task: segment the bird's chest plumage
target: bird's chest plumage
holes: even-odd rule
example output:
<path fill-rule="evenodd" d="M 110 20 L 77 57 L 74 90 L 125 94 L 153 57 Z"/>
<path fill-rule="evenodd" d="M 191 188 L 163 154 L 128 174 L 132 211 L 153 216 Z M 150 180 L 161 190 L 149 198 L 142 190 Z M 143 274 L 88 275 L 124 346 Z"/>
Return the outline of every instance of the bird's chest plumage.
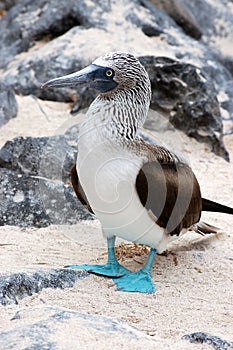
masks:
<path fill-rule="evenodd" d="M 136 190 L 135 184 L 138 173 L 144 161 L 144 159 L 118 143 L 111 140 L 102 138 L 93 129 L 92 134 L 88 133 L 88 137 L 84 136 L 79 138 L 79 152 L 77 162 L 77 170 L 80 181 L 90 205 L 98 218 L 101 222 L 103 228 L 103 232 L 106 237 L 117 236 L 127 240 L 149 245 L 158 249 L 161 241 L 164 235 L 164 229 L 160 228 L 151 217 L 141 203 Z"/>
<path fill-rule="evenodd" d="M 80 181 L 83 188 L 92 208 L 96 212 L 108 212 L 112 213 L 120 210 L 125 206 L 128 199 L 135 190 L 135 184 L 136 178 L 142 163 L 142 159 L 133 155 L 118 144 L 106 139 L 104 140 L 99 137 L 93 131 L 91 140 L 80 140 L 79 145 L 79 151 L 77 163 L 77 170 Z"/>

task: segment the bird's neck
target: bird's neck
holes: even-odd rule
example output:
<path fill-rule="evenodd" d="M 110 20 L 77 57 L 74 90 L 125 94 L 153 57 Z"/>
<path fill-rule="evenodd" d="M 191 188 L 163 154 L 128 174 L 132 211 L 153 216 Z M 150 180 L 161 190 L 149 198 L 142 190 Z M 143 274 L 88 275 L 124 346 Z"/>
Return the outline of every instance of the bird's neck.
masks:
<path fill-rule="evenodd" d="M 127 94 L 121 91 L 118 92 L 109 96 L 99 95 L 90 106 L 83 122 L 80 128 L 80 137 L 84 136 L 90 139 L 94 135 L 98 135 L 102 139 L 116 140 L 124 142 L 125 141 L 133 141 L 142 127 L 147 116 L 150 102 L 150 93 L 143 96 L 138 96 L 138 91 L 127 91 Z"/>

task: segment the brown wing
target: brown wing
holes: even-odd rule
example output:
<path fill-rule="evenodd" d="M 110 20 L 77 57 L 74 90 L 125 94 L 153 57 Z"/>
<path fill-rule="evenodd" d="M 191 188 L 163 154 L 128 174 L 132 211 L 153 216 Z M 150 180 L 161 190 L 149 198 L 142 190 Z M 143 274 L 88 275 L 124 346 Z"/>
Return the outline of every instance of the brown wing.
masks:
<path fill-rule="evenodd" d="M 71 169 L 71 179 L 72 185 L 77 196 L 80 201 L 84 206 L 87 210 L 88 209 L 93 215 L 94 213 L 90 205 L 89 204 L 84 191 L 83 190 L 80 183 L 79 182 L 78 175 L 76 169 L 76 165 L 73 165 Z"/>
<path fill-rule="evenodd" d="M 156 221 L 160 226 L 165 228 L 172 235 L 179 235 L 179 234 L 183 228 L 188 228 L 200 220 L 202 205 L 201 195 L 199 185 L 195 176 L 190 167 L 186 164 L 178 161 L 170 152 L 163 148 L 161 148 L 163 154 L 168 151 L 167 157 L 161 157 L 160 147 L 150 145 L 150 152 L 154 146 L 154 153 L 156 160 L 145 163 L 139 172 L 136 181 L 136 187 L 142 205 L 156 217 Z"/>

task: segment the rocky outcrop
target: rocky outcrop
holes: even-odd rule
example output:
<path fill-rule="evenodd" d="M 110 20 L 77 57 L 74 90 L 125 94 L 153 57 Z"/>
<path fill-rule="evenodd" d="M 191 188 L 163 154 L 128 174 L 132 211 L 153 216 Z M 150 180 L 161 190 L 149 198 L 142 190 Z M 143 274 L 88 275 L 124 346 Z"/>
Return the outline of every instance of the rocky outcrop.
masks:
<path fill-rule="evenodd" d="M 202 32 L 202 40 L 204 44 L 208 46 L 218 60 L 223 63 L 228 70 L 233 74 L 233 53 L 231 48 L 233 39 L 233 19 L 232 2 L 227 0 L 220 2 L 216 0 L 209 1 L 197 0 L 195 2 L 187 0 L 181 0 L 190 13 L 191 12 L 195 18 L 199 28 Z"/>
<path fill-rule="evenodd" d="M 140 56 L 152 54 L 154 60 L 160 56 L 166 56 L 175 61 L 179 60 L 181 70 L 191 63 L 200 68 L 202 73 L 206 74 L 206 82 L 201 84 L 206 86 L 206 92 L 213 83 L 215 91 L 212 87 L 213 100 L 217 100 L 225 118 L 229 119 L 233 109 L 232 105 L 233 95 L 232 77 L 230 73 L 202 41 L 198 41 L 185 34 L 180 25 L 184 16 L 193 29 L 196 25 L 196 18 L 184 0 L 170 0 L 159 2 L 153 1 L 160 9 L 151 2 L 146 0 L 136 0 L 132 1 L 124 0 L 105 3 L 94 0 L 88 1 L 82 0 L 78 2 L 73 0 L 66 4 L 59 3 L 54 0 L 41 0 L 34 2 L 22 0 L 10 9 L 0 21 L 0 28 L 2 35 L 0 39 L 1 53 L 1 65 L 5 68 L 1 79 L 18 94 L 33 94 L 41 98 L 62 101 L 75 101 L 74 112 L 88 106 L 96 94 L 92 89 L 80 88 L 76 91 L 70 88 L 41 90 L 40 85 L 46 80 L 78 70 L 92 62 L 96 57 L 108 51 L 121 50 L 131 51 Z M 212 117 L 213 103 L 209 105 L 208 97 L 205 104 L 200 104 L 193 110 L 193 114 L 187 113 L 194 132 L 182 127 L 183 132 L 211 145 L 214 152 L 227 158 L 227 154 L 222 143 L 222 130 L 220 126 L 213 137 L 212 126 L 206 128 L 204 138 L 199 135 L 204 133 L 200 128 L 199 117 L 200 109 L 204 108 L 203 115 L 208 114 L 204 124 L 216 118 L 217 112 Z M 186 110 L 183 106 L 183 94 L 179 95 L 177 90 L 177 104 L 183 107 L 174 113 L 183 121 L 186 117 Z M 193 86 L 194 82 L 191 76 L 187 75 L 186 82 L 189 92 L 193 89 L 198 89 L 200 85 Z M 159 95 L 158 85 L 153 78 L 153 73 L 150 68 L 151 78 L 154 96 Z M 161 70 L 167 80 L 170 69 L 170 63 L 163 62 L 163 66 L 169 65 L 166 74 L 165 69 Z M 192 37 L 199 37 L 197 28 L 191 31 Z M 171 8 L 175 8 L 173 19 L 169 17 Z M 101 44 L 95 38 L 100 38 Z M 121 16 L 116 15 L 120 10 Z M 170 81 L 174 78 L 171 73 Z"/>
<path fill-rule="evenodd" d="M 78 220 L 85 219 L 92 219 L 92 216 L 83 207 L 76 197 L 72 188 L 70 185 L 37 177 L 19 174 L 8 169 L 0 168 L 0 199 L 1 203 L 0 208 L 0 226 L 5 225 L 12 225 L 24 227 L 32 226 L 39 227 L 45 227 L 54 224 L 75 224 Z"/>
<path fill-rule="evenodd" d="M 0 11 L 3 10 L 1 11 L 6 11 L 8 10 L 19 2 L 21 0 L 1 0 L 0 3 Z"/>
<path fill-rule="evenodd" d="M 11 170 L 23 175 L 35 176 L 52 180 L 62 181 L 65 183 L 70 181 L 70 170 L 73 164 L 75 164 L 77 155 L 77 146 L 70 146 L 68 142 L 68 137 L 65 135 L 57 135 L 59 136 L 32 138 L 34 137 L 19 137 L 7 142 L 0 151 L 0 166 Z"/>
<path fill-rule="evenodd" d="M 23 273 L 15 273 L 7 275 L 0 275 L 0 304 L 3 305 L 13 304 L 18 304 L 19 300 L 27 296 L 30 296 L 46 288 L 61 288 L 61 289 L 73 287 L 74 283 L 79 280 L 89 276 L 88 272 L 84 271 L 77 271 L 69 269 L 56 269 L 54 270 L 39 270 L 31 274 Z"/>
<path fill-rule="evenodd" d="M 189 340 L 191 343 L 202 344 L 206 343 L 210 345 L 216 350 L 222 350 L 233 349 L 233 342 L 227 341 L 217 336 L 214 336 L 207 333 L 201 332 L 198 332 L 194 333 L 186 335 L 183 336 L 182 339 L 187 340 Z"/>
<path fill-rule="evenodd" d="M 181 26 L 186 33 L 196 39 L 200 39 L 202 35 L 202 32 L 192 12 L 188 8 L 185 4 L 183 0 L 151 0 L 152 3 L 165 12 L 171 16 L 178 25 Z"/>
<path fill-rule="evenodd" d="M 2 49 L 2 53 L 0 67 L 3 68 L 18 54 L 26 51 L 32 47 L 38 40 L 42 40 L 48 35 L 50 40 L 63 34 L 73 27 L 82 25 L 89 26 L 94 24 L 92 13 L 94 10 L 94 2 L 91 6 L 85 1 L 78 1 L 72 0 L 67 3 L 58 2 L 55 0 L 39 0 L 36 2 L 32 2 L 29 0 L 18 1 L 16 5 L 11 7 L 10 9 L 2 19 L 0 23 L 1 32 L 0 45 Z M 105 11 L 105 6 L 100 4 L 96 4 L 100 10 Z"/>
<path fill-rule="evenodd" d="M 18 108 L 17 103 L 15 96 L 14 90 L 1 81 L 0 82 L 0 127 L 6 123 L 11 119 L 16 117 L 17 115 Z"/>
<path fill-rule="evenodd" d="M 85 314 L 75 311 L 63 308 L 52 306 L 43 306 L 38 308 L 24 309 L 18 311 L 12 321 L 12 329 L 8 331 L 0 333 L 0 347 L 6 350 L 14 348 L 16 350 L 22 349 L 22 343 L 24 349 L 47 349 L 51 350 L 60 349 L 88 349 L 101 348 L 124 349 L 128 348 L 135 349 L 143 347 L 150 350 L 156 348 L 156 340 L 146 335 L 141 331 L 136 328 L 131 326 L 126 322 L 117 319 L 99 315 Z M 32 321 L 24 324 L 25 318 Z"/>
<path fill-rule="evenodd" d="M 52 224 L 74 224 L 81 219 L 92 219 L 92 217 L 77 199 L 70 182 L 70 169 L 76 161 L 77 149 L 69 145 L 65 136 L 55 136 L 53 137 L 32 138 L 30 137 L 26 138 L 20 137 L 6 143 L 0 151 L 0 225 L 16 225 L 25 227 L 30 226 L 43 227 Z M 73 133 L 68 130 L 67 135 L 72 138 Z"/>
<path fill-rule="evenodd" d="M 156 56 L 166 53 L 168 57 L 178 58 L 184 61 L 190 60 L 200 67 L 207 67 L 213 71 L 212 79 L 217 83 L 216 74 L 221 75 L 225 81 L 224 71 L 221 66 L 214 58 L 204 45 L 186 36 L 171 18 L 148 1 L 135 1 L 130 2 L 126 0 L 108 5 L 103 5 L 94 0 L 87 5 L 85 0 L 78 2 L 72 1 L 65 5 L 65 10 L 53 0 L 48 1 L 42 0 L 34 3 L 24 0 L 16 10 L 14 6 L 3 18 L 0 23 L 0 28 L 3 34 L 2 45 L 6 51 L 1 53 L 7 59 L 34 46 L 34 50 L 22 58 L 17 59 L 14 64 L 9 66 L 2 60 L 2 65 L 6 70 L 4 77 L 8 84 L 14 87 L 15 91 L 25 94 L 31 93 L 46 98 L 59 98 L 58 92 L 43 91 L 39 89 L 41 83 L 48 79 L 77 70 L 89 63 L 98 56 L 107 51 L 119 50 L 119 41 L 121 45 L 121 49 L 138 53 L 150 52 L 155 51 Z M 12 51 L 12 47 L 17 46 L 18 39 L 10 34 L 18 31 L 14 26 L 20 19 L 24 32 L 23 39 L 28 45 L 24 44 L 17 50 Z M 80 25 L 70 22 L 70 28 L 66 27 L 65 23 L 70 17 L 70 12 L 79 19 Z M 52 37 L 55 30 L 53 41 L 43 40 L 37 48 L 35 43 L 49 33 Z M 68 94 L 66 89 L 66 94 L 60 92 L 60 99 L 67 100 L 75 93 Z M 24 28 L 22 15 L 26 12 L 30 19 L 25 23 L 28 27 Z M 120 9 L 122 13 L 121 20 L 114 19 L 114 13 Z M 58 34 L 54 28 L 60 28 L 64 35 Z M 96 36 L 101 38 L 101 45 L 95 40 Z M 11 24 L 13 15 L 16 20 Z M 36 5 L 41 11 L 35 11 Z M 143 41 L 143 46 L 136 39 Z M 50 17 L 51 10 L 55 15 Z M 208 66 L 211 59 L 211 67 Z"/>
<path fill-rule="evenodd" d="M 184 63 L 163 57 L 144 56 L 139 58 L 142 64 L 146 67 L 150 77 L 152 86 L 152 93 L 151 108 L 166 116 L 175 127 L 183 131 L 189 136 L 193 137 L 200 142 L 204 142 L 210 146 L 213 152 L 221 156 L 229 161 L 229 156 L 224 146 L 221 135 L 222 135 L 223 127 L 221 115 L 215 87 L 207 73 L 200 69 L 190 64 Z"/>

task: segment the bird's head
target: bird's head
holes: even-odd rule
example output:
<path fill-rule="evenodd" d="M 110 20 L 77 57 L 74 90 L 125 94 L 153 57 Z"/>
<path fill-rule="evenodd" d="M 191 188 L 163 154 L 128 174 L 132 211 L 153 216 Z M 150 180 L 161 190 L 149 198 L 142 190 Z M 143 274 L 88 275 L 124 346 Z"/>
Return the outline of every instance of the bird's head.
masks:
<path fill-rule="evenodd" d="M 145 69 L 134 55 L 127 53 L 112 52 L 98 58 L 90 65 L 83 69 L 77 72 L 64 76 L 50 80 L 43 84 L 41 88 L 66 87 L 66 86 L 73 87 L 86 84 L 84 85 L 94 88 L 102 94 L 108 95 L 120 90 L 134 89 L 139 89 L 141 88 L 150 95 L 150 83 L 148 75 Z"/>

